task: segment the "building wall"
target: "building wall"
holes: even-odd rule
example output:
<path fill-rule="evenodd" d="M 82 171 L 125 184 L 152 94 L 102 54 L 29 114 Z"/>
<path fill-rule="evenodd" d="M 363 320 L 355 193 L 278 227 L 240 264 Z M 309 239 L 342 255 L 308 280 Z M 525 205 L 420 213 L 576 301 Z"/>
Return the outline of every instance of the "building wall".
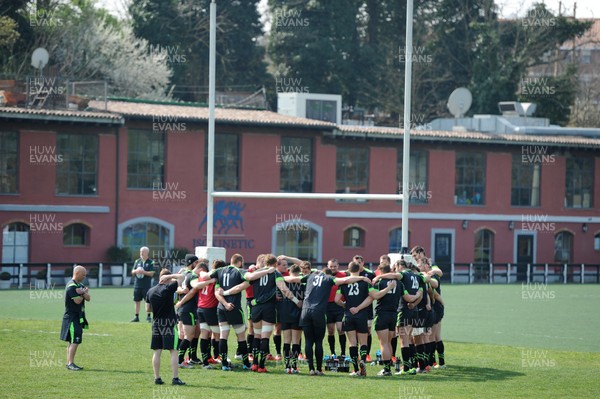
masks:
<path fill-rule="evenodd" d="M 185 193 L 185 199 L 158 199 L 154 189 L 127 189 L 127 128 L 151 128 L 150 122 L 129 121 L 123 128 L 45 124 L 8 125 L 6 129 L 20 131 L 19 195 L 0 195 L 1 204 L 28 204 L 37 206 L 40 211 L 0 211 L 0 223 L 3 227 L 15 221 L 30 223 L 32 213 L 48 214 L 64 225 L 74 222 L 84 223 L 92 229 L 88 247 L 64 247 L 61 231 L 30 232 L 29 262 L 104 262 L 106 249 L 119 241 L 118 225 L 145 218 L 162 221 L 174 227 L 172 246 L 190 249 L 204 243 L 206 229 L 202 222 L 205 215 L 204 162 L 206 126 L 190 124 L 186 132 L 166 133 L 165 154 L 165 182 Z M 554 239 L 557 232 L 567 230 L 574 234 L 573 263 L 598 263 L 599 251 L 593 249 L 594 237 L 600 230 L 598 206 L 600 199 L 600 161 L 596 153 L 571 151 L 576 156 L 595 156 L 594 209 L 569 209 L 564 207 L 566 162 L 563 153 L 556 153 L 555 162 L 542 166 L 541 189 L 541 204 L 539 208 L 512 207 L 510 203 L 512 154 L 521 152 L 521 146 L 412 142 L 412 148 L 428 150 L 428 190 L 432 194 L 427 204 L 410 204 L 410 246 L 419 244 L 432 254 L 432 230 L 452 231 L 454 240 L 453 257 L 456 263 L 472 263 L 477 230 L 484 228 L 494 231 L 493 262 L 504 263 L 515 262 L 515 236 L 531 215 L 589 218 L 588 231 L 583 233 L 581 220 L 544 225 L 541 220 L 536 227 L 536 263 L 554 263 Z M 390 230 L 401 227 L 401 205 L 392 201 L 371 201 L 364 203 L 341 203 L 331 200 L 223 199 L 218 200 L 235 202 L 240 206 L 243 225 L 215 228 L 215 244 L 227 245 L 227 256 L 240 251 L 249 262 L 259 254 L 274 251 L 273 236 L 278 224 L 289 219 L 322 227 L 320 262 L 335 257 L 346 263 L 358 252 L 371 262 L 376 262 L 381 254 L 387 253 Z M 336 142 L 322 137 L 318 130 L 229 125 L 217 127 L 217 132 L 240 134 L 240 158 L 239 179 L 242 191 L 280 191 L 280 166 L 275 159 L 281 135 L 313 137 L 313 192 L 333 192 L 336 184 Z M 29 152 L 36 146 L 55 146 L 57 131 L 68 131 L 99 134 L 98 196 L 55 196 L 56 174 L 54 167 L 36 165 L 29 162 Z M 486 155 L 486 200 L 483 206 L 454 205 L 455 151 L 483 151 Z M 355 144 L 369 146 L 369 193 L 394 193 L 398 188 L 396 173 L 397 151 L 402 141 L 369 141 L 357 140 Z M 359 227 L 365 231 L 364 247 L 356 248 L 344 247 L 343 231 L 351 227 Z M 95 206 L 107 210 L 100 213 L 58 211 L 54 208 L 39 208 L 40 205 Z M 508 229 L 509 221 L 514 221 L 514 230 Z M 469 222 L 463 230 L 463 219 Z M 431 220 L 431 214 L 440 216 Z"/>

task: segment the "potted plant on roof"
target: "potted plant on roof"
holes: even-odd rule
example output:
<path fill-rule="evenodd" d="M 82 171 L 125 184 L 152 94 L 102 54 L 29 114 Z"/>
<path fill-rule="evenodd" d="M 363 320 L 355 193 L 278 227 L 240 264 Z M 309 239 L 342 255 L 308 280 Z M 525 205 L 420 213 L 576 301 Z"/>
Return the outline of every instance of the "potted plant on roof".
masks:
<path fill-rule="evenodd" d="M 107 257 L 111 263 L 111 281 L 113 286 L 121 286 L 123 283 L 123 265 L 127 262 L 131 260 L 131 256 L 129 252 L 128 248 L 114 245 L 107 250 Z"/>
<path fill-rule="evenodd" d="M 3 271 L 5 272 L 0 273 L 0 289 L 6 289 L 10 288 L 11 282 L 11 275 L 9 272 Z"/>

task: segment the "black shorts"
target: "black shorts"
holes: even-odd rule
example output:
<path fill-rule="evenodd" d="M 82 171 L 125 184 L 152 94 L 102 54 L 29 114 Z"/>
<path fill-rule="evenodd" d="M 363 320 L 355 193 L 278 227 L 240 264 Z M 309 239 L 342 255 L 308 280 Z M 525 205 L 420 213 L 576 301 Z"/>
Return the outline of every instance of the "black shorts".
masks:
<path fill-rule="evenodd" d="M 416 309 L 410 309 L 405 306 L 399 310 L 397 318 L 397 327 L 406 327 L 410 326 L 421 327 L 416 325 L 415 324 L 415 319 L 418 315 Z"/>
<path fill-rule="evenodd" d="M 256 323 L 259 322 L 264 321 L 268 323 L 274 324 L 277 322 L 276 301 L 271 301 L 266 303 L 258 304 L 253 305 L 251 317 L 252 322 Z"/>
<path fill-rule="evenodd" d="M 425 328 L 427 323 L 429 322 L 427 321 L 428 315 L 428 310 L 427 312 L 425 308 L 421 309 L 415 309 L 413 320 L 412 324 L 413 328 Z"/>
<path fill-rule="evenodd" d="M 78 316 L 64 315 L 63 317 L 61 330 L 60 339 L 74 344 L 78 344 L 82 343 L 83 326 Z"/>
<path fill-rule="evenodd" d="M 316 309 L 302 309 L 299 323 L 300 327 L 313 327 L 315 331 L 322 331 L 324 335 L 326 328 L 326 313 Z"/>
<path fill-rule="evenodd" d="M 444 315 L 444 306 L 439 302 L 435 302 L 433 306 L 434 314 L 434 324 L 438 323 L 443 319 Z"/>
<path fill-rule="evenodd" d="M 281 330 L 283 331 L 290 330 L 302 330 L 302 329 L 299 324 L 299 320 L 295 322 L 281 322 Z"/>
<path fill-rule="evenodd" d="M 210 326 L 217 326 L 219 323 L 217 315 L 217 308 L 216 307 L 212 308 L 197 308 L 197 318 L 199 323 L 205 323 Z"/>
<path fill-rule="evenodd" d="M 375 331 L 387 330 L 391 331 L 395 331 L 397 320 L 397 312 L 382 311 L 375 315 L 374 324 Z"/>
<path fill-rule="evenodd" d="M 328 324 L 332 323 L 341 322 L 343 321 L 344 312 L 344 308 L 338 305 L 334 302 L 329 302 L 327 308 L 327 322 Z"/>
<path fill-rule="evenodd" d="M 423 309 L 419 311 L 420 318 L 422 318 L 424 323 L 423 326 L 426 328 L 430 328 L 433 326 L 434 322 L 434 312 L 433 310 L 429 311 L 425 309 Z"/>
<path fill-rule="evenodd" d="M 182 308 L 177 311 L 178 315 L 179 321 L 181 321 L 183 325 L 192 326 L 198 325 L 197 324 L 197 316 L 196 311 L 188 309 Z"/>
<path fill-rule="evenodd" d="M 366 308 L 367 310 L 367 316 L 368 320 L 373 320 L 374 318 L 374 314 L 373 303 Z"/>
<path fill-rule="evenodd" d="M 346 332 L 349 331 L 356 331 L 357 333 L 361 333 L 365 334 L 369 332 L 367 313 L 363 311 L 363 314 L 351 315 L 345 314 L 342 324 L 342 330 Z"/>
<path fill-rule="evenodd" d="M 134 288 L 133 299 L 133 301 L 138 302 L 144 300 L 145 300 L 147 292 L 149 291 L 149 288 Z"/>
<path fill-rule="evenodd" d="M 223 309 L 217 308 L 217 316 L 219 324 L 222 323 L 226 323 L 233 326 L 245 324 L 245 320 L 244 313 L 242 309 L 234 309 L 231 311 L 227 311 Z"/>
<path fill-rule="evenodd" d="M 162 349 L 165 350 L 175 350 L 178 346 L 179 334 L 177 324 L 172 320 L 154 319 L 152 323 L 152 330 L 151 349 L 156 350 Z"/>

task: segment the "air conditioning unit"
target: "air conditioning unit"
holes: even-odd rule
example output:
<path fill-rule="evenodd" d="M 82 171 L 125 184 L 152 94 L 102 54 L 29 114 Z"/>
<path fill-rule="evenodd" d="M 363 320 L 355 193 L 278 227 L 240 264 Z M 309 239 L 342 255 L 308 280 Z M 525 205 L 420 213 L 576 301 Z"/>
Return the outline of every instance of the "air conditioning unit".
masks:
<path fill-rule="evenodd" d="M 306 93 L 300 92 L 291 92 L 289 93 L 278 93 L 278 113 L 286 115 L 312 119 L 341 124 L 342 120 L 342 96 L 334 94 Z"/>

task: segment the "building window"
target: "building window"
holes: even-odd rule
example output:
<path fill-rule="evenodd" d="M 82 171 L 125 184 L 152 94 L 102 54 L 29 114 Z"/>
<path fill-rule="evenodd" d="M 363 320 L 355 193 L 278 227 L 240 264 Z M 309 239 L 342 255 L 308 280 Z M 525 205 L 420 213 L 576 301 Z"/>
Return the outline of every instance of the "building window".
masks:
<path fill-rule="evenodd" d="M 358 227 L 352 227 L 345 230 L 343 236 L 343 243 L 344 247 L 359 248 L 364 247 L 365 231 Z"/>
<path fill-rule="evenodd" d="M 0 193 L 17 193 L 18 187 L 18 136 L 16 132 L 0 132 Z"/>
<path fill-rule="evenodd" d="M 308 138 L 286 137 L 281 137 L 281 145 L 276 152 L 276 162 L 280 164 L 280 191 L 285 192 L 312 192 L 313 182 L 313 162 L 312 139 Z"/>
<path fill-rule="evenodd" d="M 90 229 L 87 225 L 80 223 L 73 223 L 63 228 L 63 244 L 66 246 L 85 246 L 89 245 L 89 241 Z"/>
<path fill-rule="evenodd" d="M 494 233 L 487 229 L 482 229 L 477 232 L 475 236 L 474 261 L 476 263 L 483 263 L 488 264 L 493 262 L 493 247 Z"/>
<path fill-rule="evenodd" d="M 164 134 L 150 130 L 129 129 L 128 135 L 127 187 L 135 189 L 152 189 L 156 187 L 161 187 L 164 182 L 164 160 L 165 145 Z"/>
<path fill-rule="evenodd" d="M 338 146 L 336 152 L 336 193 L 368 193 L 369 159 L 368 147 L 352 147 Z"/>
<path fill-rule="evenodd" d="M 151 250 L 151 254 L 156 253 L 155 251 L 164 251 L 163 254 L 171 248 L 170 237 L 170 232 L 168 228 L 159 224 L 151 222 L 139 222 L 125 227 L 123 230 L 122 238 L 123 246 L 128 248 L 133 257 L 137 257 L 139 250 L 142 246 L 148 246 Z"/>
<path fill-rule="evenodd" d="M 402 248 L 402 229 L 400 227 L 392 229 L 389 233 L 389 246 L 388 244 L 389 253 L 400 253 Z M 409 233 L 407 247 L 410 248 L 410 231 Z"/>
<path fill-rule="evenodd" d="M 98 135 L 69 134 L 59 133 L 57 136 L 57 154 L 62 155 L 62 161 L 57 163 L 56 170 L 56 193 L 70 195 L 93 195 L 97 194 L 97 169 L 98 147 Z"/>
<path fill-rule="evenodd" d="M 595 235 L 594 240 L 594 249 L 596 250 L 600 250 L 600 233 L 599 233 Z"/>
<path fill-rule="evenodd" d="M 571 208 L 591 208 L 593 205 L 594 158 L 567 158 L 566 163 L 566 189 L 565 206 Z"/>
<path fill-rule="evenodd" d="M 232 134 L 217 134 L 215 138 L 214 165 L 214 191 L 239 191 L 239 140 L 238 135 Z M 208 135 L 205 136 L 205 158 L 204 163 L 205 167 L 204 180 L 204 189 L 207 190 L 208 172 Z"/>
<path fill-rule="evenodd" d="M 311 119 L 319 120 L 328 122 L 337 123 L 336 116 L 337 118 L 337 105 L 336 101 L 324 100 L 306 100 L 306 118 Z"/>
<path fill-rule="evenodd" d="M 289 254 L 289 255 L 303 260 L 307 260 L 313 263 L 319 261 L 320 257 L 320 236 L 319 231 L 311 226 L 311 223 L 306 224 L 307 228 L 291 229 L 279 229 L 275 228 L 275 249 L 277 254 Z"/>
<path fill-rule="evenodd" d="M 555 261 L 562 263 L 572 263 L 573 234 L 566 231 L 562 231 L 555 235 L 554 254 Z"/>
<path fill-rule="evenodd" d="M 485 177 L 486 173 L 485 160 L 485 155 L 481 153 L 456 153 L 456 170 L 455 193 L 455 204 L 460 205 L 481 205 L 485 204 Z"/>
<path fill-rule="evenodd" d="M 521 154 L 513 154 L 512 163 L 512 174 L 511 205 L 514 206 L 535 207 L 540 206 L 540 189 L 541 167 L 540 163 L 533 163 L 523 162 Z"/>
<path fill-rule="evenodd" d="M 2 261 L 3 264 L 12 263 L 28 263 L 28 258 L 29 226 L 24 223 L 18 222 L 6 225 L 3 229 Z"/>
<path fill-rule="evenodd" d="M 411 151 L 410 158 L 408 195 L 410 199 L 410 203 L 419 204 L 423 204 L 427 203 L 430 196 L 428 189 L 427 169 L 428 169 L 428 151 Z M 397 157 L 397 178 L 399 190 L 402 193 L 403 185 L 403 148 L 398 148 Z"/>

